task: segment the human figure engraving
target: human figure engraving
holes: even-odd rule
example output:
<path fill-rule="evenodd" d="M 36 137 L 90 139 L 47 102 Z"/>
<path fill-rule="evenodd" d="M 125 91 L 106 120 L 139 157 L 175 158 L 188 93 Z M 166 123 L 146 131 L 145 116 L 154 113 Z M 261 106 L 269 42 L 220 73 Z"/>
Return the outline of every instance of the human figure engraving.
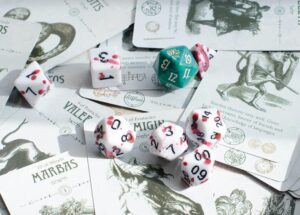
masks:
<path fill-rule="evenodd" d="M 199 25 L 205 25 L 217 28 L 215 29 L 218 36 L 235 31 L 247 30 L 253 33 L 253 35 L 257 34 L 259 30 L 260 32 L 259 23 L 263 16 L 263 12 L 266 12 L 270 10 L 270 7 L 266 5 L 262 6 L 255 1 L 245 0 L 192 0 L 187 18 L 187 26 L 191 31 L 191 32 L 196 34 L 200 33 L 200 29 Z M 205 16 L 212 10 L 212 19 L 207 19 Z"/>
<path fill-rule="evenodd" d="M 247 103 L 260 111 L 266 111 L 265 109 L 259 106 L 258 102 L 267 92 L 265 85 L 266 83 L 270 83 L 274 84 L 276 89 L 279 90 L 286 88 L 296 94 L 299 93 L 288 86 L 288 85 L 291 80 L 297 65 L 299 61 L 299 58 L 293 54 L 289 52 L 249 52 L 242 56 L 237 63 L 237 70 L 240 74 L 237 82 L 230 84 L 222 90 L 218 88 L 217 91 L 224 100 L 228 100 L 228 91 L 233 88 L 241 86 L 246 85 L 250 87 L 254 87 L 258 90 L 252 99 Z M 246 66 L 240 69 L 240 65 L 243 60 L 246 60 Z M 286 71 L 284 71 L 284 66 L 285 62 L 289 64 Z"/>

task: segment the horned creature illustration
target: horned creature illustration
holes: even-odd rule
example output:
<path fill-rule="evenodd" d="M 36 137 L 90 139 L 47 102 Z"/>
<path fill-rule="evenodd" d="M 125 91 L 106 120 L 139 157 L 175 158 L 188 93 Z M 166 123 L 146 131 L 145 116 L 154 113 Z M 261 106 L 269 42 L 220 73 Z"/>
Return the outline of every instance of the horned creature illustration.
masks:
<path fill-rule="evenodd" d="M 118 197 L 122 204 L 122 210 L 123 214 L 135 214 L 132 205 L 143 204 L 138 207 L 151 208 L 153 213 L 158 214 L 175 214 L 179 215 L 188 214 L 195 214 L 199 215 L 204 214 L 202 207 L 199 203 L 197 203 L 185 196 L 174 191 L 164 184 L 160 179 L 167 179 L 174 175 L 165 173 L 164 169 L 159 166 L 148 164 L 140 165 L 135 158 L 131 165 L 115 159 L 111 162 L 112 175 L 119 181 L 121 188 L 121 193 Z M 132 204 L 130 204 L 130 199 L 135 199 Z M 135 203 L 137 199 L 140 203 Z"/>
<path fill-rule="evenodd" d="M 22 123 L 14 130 L 5 135 L 1 141 L 2 145 L 4 146 L 0 151 L 0 165 L 4 164 L 4 166 L 0 171 L 0 175 L 2 175 L 10 171 L 17 169 L 19 169 L 26 166 L 45 159 L 51 157 L 51 155 L 43 152 L 39 150 L 36 146 L 34 142 L 26 139 L 16 139 L 8 142 L 6 141 L 8 137 L 15 133 L 24 125 L 28 123 L 25 118 Z"/>
<path fill-rule="evenodd" d="M 39 38 L 34 48 L 28 61 L 28 63 L 35 61 L 41 64 L 45 62 L 51 58 L 53 58 L 67 50 L 72 44 L 74 40 L 76 33 L 76 29 L 71 24 L 67 23 L 55 23 L 37 22 L 42 26 L 42 30 L 40 34 Z M 22 7 L 18 7 L 10 10 L 4 14 L 4 18 L 5 17 L 22 20 L 26 20 L 30 18 L 31 12 L 29 9 Z M 43 43 L 50 40 L 52 35 L 56 35 L 59 39 L 59 43 L 54 47 L 48 51 L 44 50 Z"/>

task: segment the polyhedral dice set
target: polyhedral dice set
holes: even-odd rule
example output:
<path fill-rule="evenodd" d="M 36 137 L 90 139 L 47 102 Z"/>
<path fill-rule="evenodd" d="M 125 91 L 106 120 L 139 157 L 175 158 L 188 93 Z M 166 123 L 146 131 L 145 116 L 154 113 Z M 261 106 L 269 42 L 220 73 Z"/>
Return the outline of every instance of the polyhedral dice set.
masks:
<path fill-rule="evenodd" d="M 220 139 L 225 134 L 226 128 L 220 112 L 214 109 L 197 109 L 192 112 L 187 121 L 187 125 L 185 129 L 171 122 L 165 122 L 156 128 L 149 137 L 148 144 L 149 153 L 171 162 L 179 158 L 182 178 L 189 186 L 192 186 L 204 183 L 209 179 L 214 163 L 213 147 Z M 132 126 L 123 117 L 117 116 L 109 116 L 109 117 L 102 119 L 97 125 L 94 131 L 94 135 L 95 143 L 102 155 L 108 158 L 113 158 L 125 156 L 128 153 L 133 149 L 136 138 L 136 134 Z M 188 139 L 192 139 L 196 146 L 190 144 L 191 151 L 188 153 Z M 199 133 L 203 134 L 199 139 Z"/>
<path fill-rule="evenodd" d="M 193 78 L 197 75 L 201 81 L 204 72 L 208 69 L 210 59 L 214 57 L 216 51 L 205 46 L 199 43 L 198 43 L 190 50 L 185 46 L 179 46 L 167 48 L 160 51 L 154 63 L 153 67 L 156 73 L 157 78 L 162 85 L 172 89 L 182 88 L 188 85 Z M 91 84 L 93 88 L 101 88 L 119 86 L 122 82 L 122 77 L 120 57 L 115 51 L 101 48 L 94 48 L 89 51 L 90 70 L 91 78 Z M 35 106 L 41 96 L 45 96 L 54 85 L 49 80 L 37 62 L 33 62 L 22 72 L 15 82 L 15 86 L 28 102 L 31 106 Z"/>
<path fill-rule="evenodd" d="M 154 155 L 171 162 L 179 158 L 180 162 L 181 172 L 183 180 L 190 186 L 204 183 L 209 178 L 214 162 L 212 150 L 214 146 L 224 135 L 226 129 L 220 112 L 215 109 L 198 109 L 193 111 L 188 118 L 186 124 L 186 129 L 170 122 L 164 122 L 150 135 L 148 145 L 149 152 Z M 173 47 L 161 50 L 158 55 L 154 64 L 154 68 L 158 79 L 162 85 L 172 89 L 185 87 L 196 75 L 202 80 L 203 73 L 208 69 L 209 63 L 209 59 L 215 55 L 215 51 L 199 43 L 190 50 L 185 46 L 181 46 Z M 94 131 L 95 144 L 102 155 L 108 158 L 118 158 L 124 156 L 132 150 L 136 139 L 136 134 L 132 126 L 123 117 L 117 116 L 110 116 L 101 120 L 97 125 Z M 90 71 L 93 88 L 101 88 L 121 85 L 121 67 L 120 56 L 114 51 L 101 48 L 94 48 L 89 51 Z M 54 86 L 37 62 L 33 62 L 24 69 L 15 81 L 15 86 L 28 102 L 31 106 L 35 106 L 40 98 L 41 100 Z M 190 144 L 191 151 L 188 150 Z"/>

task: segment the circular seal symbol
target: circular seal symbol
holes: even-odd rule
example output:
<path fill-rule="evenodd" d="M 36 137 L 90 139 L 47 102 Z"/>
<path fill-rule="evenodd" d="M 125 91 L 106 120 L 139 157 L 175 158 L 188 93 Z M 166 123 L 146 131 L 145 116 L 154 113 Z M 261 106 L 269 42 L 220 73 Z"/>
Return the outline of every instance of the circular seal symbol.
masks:
<path fill-rule="evenodd" d="M 71 194 L 72 190 L 72 188 L 71 187 L 67 185 L 64 185 L 58 188 L 59 195 L 60 194 L 64 196 L 68 196 L 67 195 Z"/>
<path fill-rule="evenodd" d="M 232 128 L 228 128 L 226 134 L 223 139 L 225 143 L 229 144 L 230 145 L 236 145 L 240 144 L 244 141 L 245 137 L 245 135 L 243 131 L 244 130 L 238 129 L 240 128 L 230 127 Z"/>
<path fill-rule="evenodd" d="M 262 145 L 261 149 L 262 149 L 264 153 L 269 154 L 271 154 L 275 152 L 276 150 L 276 145 L 272 143 L 266 143 Z"/>
<path fill-rule="evenodd" d="M 62 135 L 67 135 L 72 133 L 72 129 L 71 128 L 67 126 L 64 126 L 59 129 L 59 134 Z"/>
<path fill-rule="evenodd" d="M 80 10 L 77 8 L 71 8 L 69 11 L 69 15 L 74 17 L 75 16 L 79 15 L 80 14 Z"/>
<path fill-rule="evenodd" d="M 282 6 L 278 6 L 274 8 L 274 13 L 279 16 L 286 14 L 285 13 L 285 8 Z"/>
<path fill-rule="evenodd" d="M 158 2 L 153 0 L 149 0 L 145 2 L 144 2 L 141 7 L 142 12 L 146 15 L 149 16 L 154 16 L 160 13 L 161 9 L 161 4 Z"/>
<path fill-rule="evenodd" d="M 273 170 L 274 166 L 271 162 L 271 161 L 265 159 L 261 159 L 259 160 L 255 163 L 255 167 L 256 171 L 262 174 L 266 174 L 271 172 Z"/>
<path fill-rule="evenodd" d="M 248 142 L 248 146 L 251 148 L 255 149 L 259 148 L 262 144 L 262 141 L 258 139 L 250 139 Z"/>
<path fill-rule="evenodd" d="M 225 163 L 226 163 L 233 166 L 239 166 L 241 165 L 245 162 L 246 158 L 246 157 L 245 153 L 234 149 L 229 149 L 231 150 L 226 151 L 224 155 L 224 159 Z"/>
<path fill-rule="evenodd" d="M 147 22 L 145 27 L 148 32 L 153 32 L 153 33 L 157 32 L 160 28 L 160 24 L 156 22 L 152 21 L 148 22 Z"/>
<path fill-rule="evenodd" d="M 125 104 L 129 106 L 130 107 L 138 107 L 142 105 L 143 103 L 144 105 L 145 100 L 145 96 L 141 93 L 137 91 L 138 92 L 129 92 L 124 96 L 124 100 Z"/>

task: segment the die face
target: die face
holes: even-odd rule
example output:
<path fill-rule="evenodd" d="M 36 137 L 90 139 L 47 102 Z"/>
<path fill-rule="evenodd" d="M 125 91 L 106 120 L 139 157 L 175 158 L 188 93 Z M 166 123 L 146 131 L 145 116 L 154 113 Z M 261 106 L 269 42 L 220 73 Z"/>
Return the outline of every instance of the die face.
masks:
<path fill-rule="evenodd" d="M 94 132 L 95 142 L 98 148 L 103 155 L 110 158 L 116 157 L 120 157 L 131 151 L 133 147 L 136 138 L 136 134 L 133 129 L 131 125 L 122 117 L 116 116 L 110 116 L 100 121 L 96 128 Z"/>
<path fill-rule="evenodd" d="M 198 71 L 198 66 L 193 56 L 189 50 L 185 50 L 180 61 L 179 74 L 180 86 L 185 86 L 194 78 Z"/>
<path fill-rule="evenodd" d="M 180 86 L 179 72 L 177 68 L 176 62 L 171 63 L 171 62 L 168 58 L 162 57 L 160 60 L 160 69 L 158 73 L 157 74 L 159 80 L 162 85 L 169 87 L 175 87 Z"/>
<path fill-rule="evenodd" d="M 202 145 L 198 147 L 198 148 L 184 156 L 181 162 L 181 171 L 182 177 L 187 184 L 191 186 L 202 184 L 208 180 L 212 171 L 214 163 L 214 157 L 211 149 L 205 145 Z"/>
<path fill-rule="evenodd" d="M 199 109 L 192 111 L 190 115 L 187 120 L 186 135 L 187 133 L 188 138 L 195 142 L 199 145 L 200 144 L 204 144 L 212 147 L 225 135 L 226 131 L 226 127 L 224 123 L 220 112 L 216 109 Z"/>
<path fill-rule="evenodd" d="M 198 71 L 197 75 L 202 81 L 203 75 L 203 74 L 208 68 L 210 64 L 210 60 L 216 55 L 216 51 L 205 46 L 200 43 L 196 43 L 191 50 L 192 53 L 198 65 Z"/>
<path fill-rule="evenodd" d="M 120 85 L 122 82 L 121 70 L 112 69 L 108 71 L 100 71 L 97 69 L 93 69 L 91 66 L 91 70 L 92 84 L 93 88 L 99 88 L 116 86 Z"/>
<path fill-rule="evenodd" d="M 18 78 L 15 81 L 15 86 L 28 102 L 29 104 L 33 106 L 37 103 L 39 99 L 46 95 L 54 86 L 37 62 L 33 62 L 25 68 L 20 74 Z"/>
<path fill-rule="evenodd" d="M 173 47 L 162 50 L 159 54 L 154 64 L 154 68 L 160 81 L 162 85 L 173 88 L 180 88 L 186 86 L 198 71 L 198 67 L 190 52 L 187 47 L 183 46 L 176 46 L 178 47 Z"/>
<path fill-rule="evenodd" d="M 106 70 L 109 69 L 113 68 L 116 69 L 120 69 L 120 58 L 118 54 L 113 52 L 112 50 L 108 50 L 100 48 L 94 48 L 89 51 L 89 54 L 90 62 L 96 66 L 100 66 L 97 68 L 102 68 Z"/>
<path fill-rule="evenodd" d="M 180 156 L 187 148 L 188 147 L 185 134 L 184 133 L 182 128 L 172 123 L 164 122 L 166 123 L 161 124 L 152 134 L 150 137 L 149 146 L 149 151 L 153 154 L 164 158 L 168 160 L 173 160 Z"/>
<path fill-rule="evenodd" d="M 121 69 L 120 58 L 117 54 L 107 50 L 97 48 L 95 49 L 91 49 L 89 53 L 90 65 L 91 74 L 92 80 L 92 84 L 94 88 L 97 88 L 113 86 L 117 86 L 121 84 Z"/>

